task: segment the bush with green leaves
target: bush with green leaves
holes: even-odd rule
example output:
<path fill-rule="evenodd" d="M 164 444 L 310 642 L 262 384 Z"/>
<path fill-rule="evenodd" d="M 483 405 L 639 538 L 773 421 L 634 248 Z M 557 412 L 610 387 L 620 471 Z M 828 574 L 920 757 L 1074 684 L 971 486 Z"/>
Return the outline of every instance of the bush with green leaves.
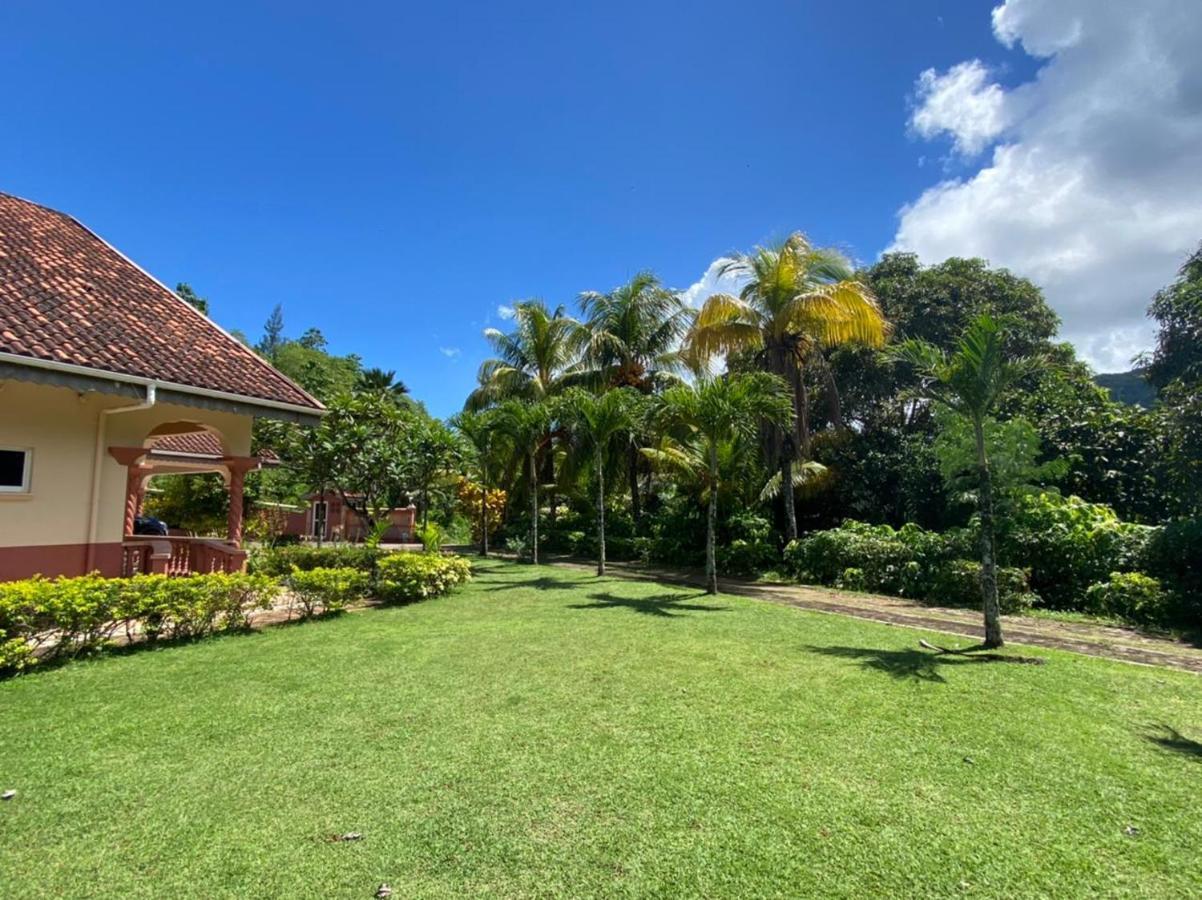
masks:
<path fill-rule="evenodd" d="M 1145 573 L 1158 578 L 1175 596 L 1172 615 L 1175 623 L 1202 629 L 1202 519 L 1194 518 L 1167 523 L 1153 532 L 1144 548 L 1140 569 Z"/>
<path fill-rule="evenodd" d="M 375 589 L 378 597 L 385 602 L 403 603 L 444 595 L 454 587 L 469 580 L 471 576 L 471 563 L 459 556 L 418 553 L 393 553 L 380 560 Z"/>
<path fill-rule="evenodd" d="M 754 575 L 777 566 L 781 560 L 772 524 L 769 520 L 752 512 L 733 513 L 726 521 L 727 540 L 717 547 L 717 564 L 723 572 L 739 575 Z"/>
<path fill-rule="evenodd" d="M 38 662 L 74 657 L 102 647 L 123 631 L 127 640 L 186 639 L 246 628 L 255 611 L 270 608 L 279 589 L 275 579 L 262 575 L 216 573 L 173 578 L 162 575 L 141 575 L 130 578 L 106 578 L 96 575 L 50 579 L 38 577 L 0 584 L 0 670 L 20 671 Z"/>
<path fill-rule="evenodd" d="M 318 613 L 329 614 L 341 612 L 350 604 L 366 597 L 370 591 L 370 575 L 360 569 L 349 567 L 332 568 L 319 567 L 310 569 L 296 568 L 283 580 L 294 606 L 299 609 L 301 618 L 310 618 Z"/>
<path fill-rule="evenodd" d="M 1020 565 L 1031 570 L 1031 587 L 1049 607 L 1060 609 L 1080 609 L 1085 600 L 1085 594 L 1090 585 L 1106 580 L 1111 572 L 1138 571 L 1145 556 L 1145 550 L 1157 529 L 1122 521 L 1109 506 L 1046 492 L 1018 497 L 1012 517 L 999 529 L 999 558 L 1004 564 Z"/>
<path fill-rule="evenodd" d="M 415 535 L 426 553 L 439 553 L 444 537 L 441 527 L 436 522 L 429 522 L 424 525 L 418 525 L 415 529 Z"/>
<path fill-rule="evenodd" d="M 251 555 L 249 567 L 253 572 L 277 576 L 287 576 L 295 569 L 306 570 L 317 569 L 352 568 L 372 574 L 378 561 L 387 551 L 368 544 L 328 544 L 320 546 L 312 544 L 257 548 Z"/>
<path fill-rule="evenodd" d="M 973 560 L 956 559 L 945 561 L 935 571 L 925 595 L 926 601 L 938 605 L 978 609 L 982 603 L 981 580 L 982 567 L 980 562 Z M 1028 576 L 1025 570 L 1013 567 L 996 567 L 1000 611 L 1004 614 L 1017 614 L 1025 612 L 1036 606 L 1040 598 L 1030 590 Z"/>
<path fill-rule="evenodd" d="M 1112 616 L 1140 624 L 1151 625 L 1165 624 L 1172 618 L 1171 597 L 1156 578 L 1137 572 L 1115 572 L 1110 574 L 1109 580 L 1091 585 L 1085 593 L 1085 609 L 1094 614 Z"/>

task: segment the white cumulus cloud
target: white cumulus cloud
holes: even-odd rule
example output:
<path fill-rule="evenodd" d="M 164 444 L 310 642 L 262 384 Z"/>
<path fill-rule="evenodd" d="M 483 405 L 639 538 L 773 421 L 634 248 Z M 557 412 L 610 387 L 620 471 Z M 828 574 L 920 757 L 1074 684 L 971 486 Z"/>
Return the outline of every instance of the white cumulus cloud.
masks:
<path fill-rule="evenodd" d="M 725 257 L 719 257 L 712 262 L 700 279 L 679 294 L 687 306 L 700 307 L 709 296 L 718 293 L 724 293 L 737 296 L 746 282 L 729 274 L 721 274 L 721 268 L 730 260 Z"/>
<path fill-rule="evenodd" d="M 496 313 L 502 320 L 509 320 L 513 318 L 515 314 L 514 307 L 511 305 L 501 304 L 497 306 Z"/>
<path fill-rule="evenodd" d="M 947 134 L 962 154 L 994 149 L 975 173 L 935 185 L 902 209 L 892 249 L 913 250 L 926 262 L 937 262 L 949 256 L 980 256 L 1036 281 L 1064 321 L 1063 332 L 1100 371 L 1127 369 L 1132 354 L 1150 345 L 1152 329 L 1143 312 L 1154 290 L 1171 280 L 1178 266 L 1202 238 L 1202 55 L 1202 17 L 1196 0 L 1142 0 L 1137 4 L 1101 3 L 1094 0 L 1008 0 L 993 11 L 993 30 L 999 41 L 1045 61 L 1033 80 L 1008 90 L 991 81 L 986 66 L 975 60 L 952 67 L 947 73 L 926 72 L 919 76 L 912 128 L 926 138 Z"/>
<path fill-rule="evenodd" d="M 916 92 L 917 104 L 909 123 L 918 135 L 929 139 L 945 132 L 953 137 L 955 148 L 964 156 L 975 156 L 1004 131 L 1006 115 L 1006 94 L 999 85 L 990 82 L 988 69 L 977 59 L 954 66 L 945 74 L 938 74 L 935 69 L 928 69 L 919 76 Z"/>
<path fill-rule="evenodd" d="M 461 355 L 461 349 L 457 347 L 446 347 L 440 346 L 438 349 L 441 354 L 450 359 L 455 359 Z"/>

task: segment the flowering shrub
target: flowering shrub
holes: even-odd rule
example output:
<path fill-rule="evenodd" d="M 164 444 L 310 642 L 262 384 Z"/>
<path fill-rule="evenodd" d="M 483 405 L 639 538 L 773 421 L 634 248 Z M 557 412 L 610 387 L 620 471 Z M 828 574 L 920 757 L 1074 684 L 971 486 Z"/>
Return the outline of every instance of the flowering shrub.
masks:
<path fill-rule="evenodd" d="M 481 541 L 480 526 L 480 502 L 483 489 L 480 483 L 466 478 L 460 478 L 457 484 L 457 513 L 470 522 L 472 540 L 477 542 Z M 506 501 L 506 491 L 496 488 L 492 488 L 487 491 L 485 499 L 485 515 L 490 539 L 501 528 Z"/>
<path fill-rule="evenodd" d="M 455 586 L 469 580 L 471 576 L 471 565 L 467 560 L 457 556 L 447 556 L 431 554 L 395 553 L 385 557 L 379 561 L 376 592 L 380 599 L 389 602 L 404 602 L 429 598 L 446 594 Z"/>
<path fill-rule="evenodd" d="M 312 617 L 319 610 L 324 613 L 334 613 L 343 611 L 349 603 L 362 599 L 369 593 L 370 579 L 368 574 L 355 568 L 343 567 L 339 568 L 316 568 L 305 570 L 294 568 L 284 581 L 293 601 L 299 609 L 302 618 Z"/>

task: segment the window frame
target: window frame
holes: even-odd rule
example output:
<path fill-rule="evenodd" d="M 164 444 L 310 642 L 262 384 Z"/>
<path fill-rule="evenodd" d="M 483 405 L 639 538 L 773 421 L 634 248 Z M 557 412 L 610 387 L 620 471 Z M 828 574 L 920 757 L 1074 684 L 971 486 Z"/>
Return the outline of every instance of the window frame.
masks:
<path fill-rule="evenodd" d="M 24 460 L 21 483 L 15 486 L 0 484 L 0 496 L 9 495 L 23 495 L 31 493 L 32 485 L 32 470 L 33 448 L 20 446 L 0 445 L 0 451 L 23 453 Z"/>

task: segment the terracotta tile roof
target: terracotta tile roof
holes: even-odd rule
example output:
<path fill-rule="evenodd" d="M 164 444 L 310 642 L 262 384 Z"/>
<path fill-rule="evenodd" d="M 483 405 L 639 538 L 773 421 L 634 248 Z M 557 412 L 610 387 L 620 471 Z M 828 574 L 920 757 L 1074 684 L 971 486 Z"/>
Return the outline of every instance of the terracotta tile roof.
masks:
<path fill-rule="evenodd" d="M 0 352 L 210 390 L 319 410 L 323 407 L 317 401 L 70 216 L 0 192 Z"/>
<path fill-rule="evenodd" d="M 225 452 L 219 439 L 211 433 L 202 431 L 177 434 L 165 435 L 153 438 L 148 446 L 161 453 L 219 457 L 225 456 Z M 274 464 L 279 462 L 278 456 L 270 448 L 263 448 L 257 455 L 264 463 Z"/>

